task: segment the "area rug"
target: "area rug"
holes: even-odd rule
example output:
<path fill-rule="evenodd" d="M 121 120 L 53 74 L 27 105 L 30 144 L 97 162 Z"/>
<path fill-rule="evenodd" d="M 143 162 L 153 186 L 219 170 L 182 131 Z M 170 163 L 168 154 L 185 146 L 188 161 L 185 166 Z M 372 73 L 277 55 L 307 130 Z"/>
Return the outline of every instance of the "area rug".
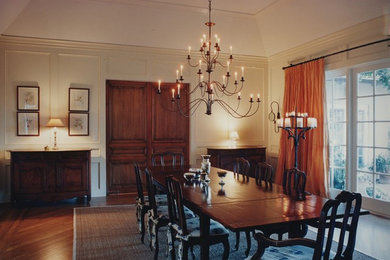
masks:
<path fill-rule="evenodd" d="M 138 260 L 153 259 L 153 254 L 149 248 L 149 242 L 147 233 L 145 237 L 145 244 L 141 244 L 138 228 L 136 224 L 135 209 L 134 205 L 126 206 L 93 207 L 85 208 L 74 208 L 74 230 L 73 259 L 81 260 L 90 259 L 127 259 Z M 312 250 L 305 247 L 295 246 L 286 248 L 267 248 L 265 253 L 261 259 L 278 260 L 301 260 L 312 259 Z M 246 241 L 244 232 L 241 232 L 241 242 L 238 250 L 234 250 L 235 240 L 235 233 L 231 232 L 229 238 L 231 247 L 230 252 L 229 259 L 245 259 Z M 166 229 L 161 229 L 159 234 L 160 248 L 159 259 L 167 259 L 166 254 Z M 222 255 L 223 249 L 222 245 L 215 245 L 210 247 L 210 259 L 222 259 Z M 354 259 L 358 260 L 363 259 L 374 259 L 355 250 Z M 255 253 L 257 245 L 256 241 L 252 240 L 252 247 L 248 259 Z M 197 259 L 199 259 L 199 246 L 193 249 Z"/>

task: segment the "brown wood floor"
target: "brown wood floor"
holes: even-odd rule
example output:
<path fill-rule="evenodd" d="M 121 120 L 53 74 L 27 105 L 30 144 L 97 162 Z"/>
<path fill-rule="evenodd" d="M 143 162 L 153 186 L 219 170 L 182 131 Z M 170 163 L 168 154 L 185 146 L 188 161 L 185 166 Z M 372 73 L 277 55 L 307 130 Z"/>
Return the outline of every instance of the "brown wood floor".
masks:
<path fill-rule="evenodd" d="M 112 195 L 100 198 L 92 198 L 89 204 L 84 202 L 79 202 L 75 199 L 53 203 L 36 203 L 0 204 L 0 260 L 12 259 L 47 260 L 72 259 L 73 247 L 73 209 L 76 207 L 83 207 L 113 205 L 132 204 L 135 202 L 135 194 L 129 194 L 125 195 Z"/>

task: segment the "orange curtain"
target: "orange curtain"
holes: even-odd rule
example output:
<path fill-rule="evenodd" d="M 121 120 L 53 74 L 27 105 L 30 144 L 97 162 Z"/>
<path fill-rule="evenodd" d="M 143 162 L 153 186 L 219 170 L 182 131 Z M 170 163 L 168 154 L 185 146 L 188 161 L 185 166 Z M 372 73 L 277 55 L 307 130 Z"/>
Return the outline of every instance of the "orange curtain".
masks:
<path fill-rule="evenodd" d="M 283 104 L 283 118 L 286 112 L 294 111 L 301 112 L 307 112 L 309 116 L 317 118 L 318 125 L 316 129 L 309 130 L 306 134 L 306 139 L 300 139 L 299 143 L 298 158 L 298 168 L 304 171 L 307 175 L 306 190 L 314 194 L 323 196 L 327 196 L 327 191 L 328 183 L 327 179 L 328 165 L 328 146 L 326 121 L 325 98 L 325 83 L 324 60 L 320 59 L 315 61 L 292 67 L 285 70 L 285 88 Z M 294 153 L 293 138 L 288 139 L 287 131 L 281 130 L 280 146 L 277 171 L 276 172 L 276 182 L 280 184 L 282 181 L 284 169 L 294 168 Z"/>

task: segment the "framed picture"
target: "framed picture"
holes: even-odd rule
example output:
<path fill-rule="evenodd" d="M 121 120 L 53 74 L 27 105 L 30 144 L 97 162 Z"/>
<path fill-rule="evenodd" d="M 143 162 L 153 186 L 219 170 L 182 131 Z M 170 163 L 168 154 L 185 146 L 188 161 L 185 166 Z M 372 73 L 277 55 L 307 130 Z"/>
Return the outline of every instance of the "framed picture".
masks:
<path fill-rule="evenodd" d="M 89 110 L 89 89 L 87 88 L 69 88 L 69 111 L 76 112 L 88 112 Z"/>
<path fill-rule="evenodd" d="M 89 114 L 87 113 L 79 113 L 69 112 L 68 123 L 68 130 L 69 136 L 88 136 L 89 134 Z"/>
<path fill-rule="evenodd" d="M 39 112 L 17 112 L 17 136 L 39 136 L 40 132 L 39 121 Z"/>
<path fill-rule="evenodd" d="M 17 110 L 21 110 L 38 111 L 39 109 L 39 87 L 37 86 L 17 86 Z"/>

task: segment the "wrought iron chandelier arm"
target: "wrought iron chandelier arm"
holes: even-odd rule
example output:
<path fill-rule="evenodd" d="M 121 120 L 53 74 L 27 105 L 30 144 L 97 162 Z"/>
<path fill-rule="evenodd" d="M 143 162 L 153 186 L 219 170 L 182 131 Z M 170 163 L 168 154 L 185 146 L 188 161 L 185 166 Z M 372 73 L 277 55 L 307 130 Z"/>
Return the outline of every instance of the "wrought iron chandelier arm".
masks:
<path fill-rule="evenodd" d="M 192 100 L 188 105 L 187 104 L 188 108 L 184 110 L 182 106 L 180 104 L 180 99 L 177 100 L 177 104 L 178 110 L 182 116 L 189 117 L 193 115 L 201 103 L 203 102 L 207 104 L 206 100 L 202 98 L 198 98 L 194 100 Z"/>
<path fill-rule="evenodd" d="M 222 108 L 232 116 L 235 118 L 241 118 L 253 116 L 258 110 L 259 108 L 260 102 L 257 102 L 257 105 L 256 110 L 251 113 L 250 112 L 252 109 L 253 102 L 252 101 L 248 110 L 245 114 L 242 114 L 233 109 L 231 106 L 224 101 L 219 99 L 214 100 L 214 101 L 221 105 Z"/>
<path fill-rule="evenodd" d="M 187 61 L 188 61 L 188 65 L 191 67 L 198 67 L 199 66 L 199 62 L 195 64 L 193 64 L 192 65 L 190 56 L 188 56 Z"/>

